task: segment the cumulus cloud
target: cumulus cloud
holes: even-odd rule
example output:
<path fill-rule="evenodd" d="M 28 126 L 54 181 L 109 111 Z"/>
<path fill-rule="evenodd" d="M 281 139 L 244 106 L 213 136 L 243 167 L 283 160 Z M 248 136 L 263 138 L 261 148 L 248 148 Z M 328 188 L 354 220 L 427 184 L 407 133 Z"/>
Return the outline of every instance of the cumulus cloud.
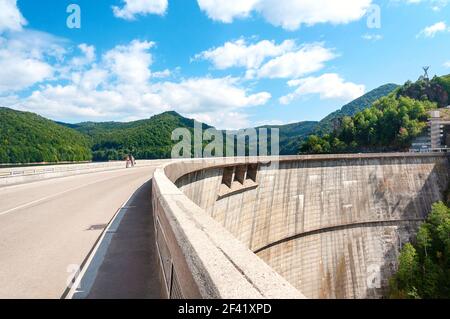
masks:
<path fill-rule="evenodd" d="M 45 80 L 52 78 L 57 69 L 55 66 L 62 58 L 65 52 L 63 40 L 42 32 L 32 31 L 22 31 L 12 33 L 0 38 L 0 94 L 9 94 L 13 92 L 25 89 Z"/>
<path fill-rule="evenodd" d="M 152 56 L 149 51 L 155 44 L 154 42 L 133 40 L 129 45 L 120 45 L 109 51 L 102 57 L 107 67 L 117 78 L 120 82 L 124 83 L 137 85 L 140 84 L 145 84 L 149 79 L 151 75 L 151 72 L 149 68 L 152 63 Z"/>
<path fill-rule="evenodd" d="M 238 79 L 229 77 L 223 78 L 195 78 L 185 80 L 179 83 L 165 82 L 156 86 L 157 91 L 162 98 L 164 102 L 171 106 L 178 106 L 183 112 L 192 113 L 209 113 L 212 109 L 219 110 L 234 109 L 262 105 L 266 103 L 271 97 L 270 93 L 264 92 L 253 94 L 247 94 L 247 92 L 238 86 Z"/>
<path fill-rule="evenodd" d="M 198 0 L 198 4 L 201 10 L 205 12 L 208 16 L 210 18 L 214 20 L 226 23 L 230 23 L 236 18 L 241 18 L 248 17 L 255 7 L 261 0 L 248 0 L 244 1 L 240 0 L 229 0 L 225 1 L 215 0 Z"/>
<path fill-rule="evenodd" d="M 337 74 L 333 73 L 329 73 L 316 77 L 309 77 L 301 79 L 289 81 L 288 84 L 291 87 L 296 87 L 296 90 L 292 93 L 280 98 L 280 104 L 289 104 L 294 100 L 302 96 L 312 94 L 319 94 L 321 99 L 340 99 L 348 101 L 355 99 L 363 95 L 365 91 L 365 86 L 356 84 L 351 82 L 347 82 Z"/>
<path fill-rule="evenodd" d="M 324 67 L 325 62 L 332 60 L 336 57 L 332 50 L 325 48 L 323 44 L 319 43 L 315 43 L 313 44 L 305 44 L 295 51 L 286 53 L 269 61 L 260 67 L 254 74 L 259 78 L 297 78 L 310 73 L 318 71 Z"/>
<path fill-rule="evenodd" d="M 27 22 L 20 12 L 17 6 L 17 0 L 0 0 L 0 33 L 4 31 L 18 31 L 22 30 L 22 28 Z"/>
<path fill-rule="evenodd" d="M 94 46 L 83 43 L 78 46 L 78 48 L 82 53 L 84 55 L 80 56 L 74 57 L 71 62 L 71 64 L 75 67 L 81 67 L 85 65 L 89 64 L 95 61 L 96 57 L 95 51 L 95 47 Z"/>
<path fill-rule="evenodd" d="M 444 67 L 449 68 L 450 68 L 450 60 L 444 63 Z"/>
<path fill-rule="evenodd" d="M 324 67 L 325 62 L 334 59 L 336 56 L 333 50 L 325 47 L 323 43 L 316 43 L 299 45 L 293 40 L 286 40 L 279 44 L 277 44 L 273 41 L 264 40 L 254 44 L 247 44 L 244 39 L 226 43 L 222 46 L 205 51 L 195 57 L 208 60 L 218 69 L 225 69 L 233 67 L 241 67 L 246 68 L 246 78 L 296 78 L 312 72 L 318 71 Z"/>
<path fill-rule="evenodd" d="M 304 0 L 300 1 L 296 0 L 250 0 L 246 1 L 238 0 L 198 0 L 199 7 L 212 19 L 226 23 L 230 23 L 236 18 L 245 18 L 250 16 L 252 12 L 256 12 L 261 15 L 270 23 L 288 30 L 297 30 L 302 24 L 311 25 L 319 23 L 343 24 L 358 20 L 364 16 L 371 4 L 373 0 Z"/>
<path fill-rule="evenodd" d="M 113 12 L 116 17 L 128 20 L 132 20 L 136 18 L 137 15 L 145 15 L 150 14 L 163 15 L 166 13 L 168 6 L 168 0 L 123 0 L 125 3 L 123 7 L 113 6 Z"/>
<path fill-rule="evenodd" d="M 223 46 L 205 51 L 195 57 L 211 61 L 217 69 L 226 69 L 232 67 L 244 67 L 248 69 L 254 69 L 260 67 L 265 60 L 270 57 L 275 57 L 293 50 L 296 46 L 295 41 L 291 40 L 287 40 L 278 45 L 273 41 L 264 40 L 254 44 L 247 44 L 245 39 L 240 39 L 233 42 L 226 42 Z"/>
<path fill-rule="evenodd" d="M 417 37 L 421 37 L 421 36 L 429 38 L 433 38 L 434 37 L 439 33 L 450 32 L 450 29 L 444 21 L 442 21 L 434 24 L 430 26 L 426 27 L 422 30 L 421 30 L 417 36 Z"/>
<path fill-rule="evenodd" d="M 155 44 L 148 41 L 134 40 L 127 44 L 118 45 L 103 54 L 97 59 L 94 47 L 84 44 L 79 46 L 81 55 L 69 61 L 65 67 L 66 82 L 55 81 L 55 83 L 49 81 L 38 87 L 27 97 L 14 99 L 3 97 L 1 101 L 7 101 L 14 104 L 16 108 L 37 112 L 50 118 L 65 121 L 74 119 L 79 120 L 130 120 L 149 117 L 154 114 L 169 110 L 175 110 L 187 116 L 202 120 L 206 119 L 220 128 L 238 128 L 248 122 L 247 117 L 242 111 L 243 108 L 265 104 L 272 96 L 266 92 L 252 93 L 241 85 L 239 79 L 230 77 L 218 78 L 206 77 L 190 78 L 174 81 L 153 82 L 153 79 L 163 78 L 170 75 L 170 70 L 152 72 L 153 57 L 151 52 Z M 7 71 L 8 80 L 0 83 L 0 89 L 3 83 L 20 88 L 26 84 L 17 85 L 11 78 L 28 78 L 31 83 L 49 76 L 53 73 L 50 66 L 43 65 L 41 70 L 37 64 L 29 71 L 31 64 L 25 64 L 22 71 L 23 63 L 19 64 L 8 60 L 0 63 L 0 67 L 4 67 Z M 31 77 L 42 73 L 38 80 Z M 7 70 L 8 65 L 17 69 Z"/>

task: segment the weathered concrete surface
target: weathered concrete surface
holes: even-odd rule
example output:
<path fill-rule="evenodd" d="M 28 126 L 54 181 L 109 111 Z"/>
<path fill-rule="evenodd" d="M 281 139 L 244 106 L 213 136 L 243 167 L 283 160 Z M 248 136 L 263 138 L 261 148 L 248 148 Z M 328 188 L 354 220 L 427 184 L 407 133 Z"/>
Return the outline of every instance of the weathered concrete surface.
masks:
<path fill-rule="evenodd" d="M 379 298 L 385 291 L 387 279 L 394 270 L 399 247 L 413 236 L 418 225 L 426 216 L 432 204 L 441 199 L 442 191 L 448 186 L 448 156 L 441 154 L 364 154 L 360 155 L 316 156 L 282 158 L 277 169 L 261 163 L 257 178 L 258 187 L 220 199 L 218 197 L 224 166 L 230 165 L 204 162 L 196 164 L 184 163 L 172 164 L 166 167 L 167 174 L 190 199 L 274 269 L 309 298 Z"/>
<path fill-rule="evenodd" d="M 163 169 L 157 169 L 154 174 L 152 196 L 157 246 L 168 297 L 175 298 L 303 298 L 301 294 L 284 279 L 254 254 L 183 194 L 169 179 Z M 182 171 L 186 162 L 180 163 Z"/>

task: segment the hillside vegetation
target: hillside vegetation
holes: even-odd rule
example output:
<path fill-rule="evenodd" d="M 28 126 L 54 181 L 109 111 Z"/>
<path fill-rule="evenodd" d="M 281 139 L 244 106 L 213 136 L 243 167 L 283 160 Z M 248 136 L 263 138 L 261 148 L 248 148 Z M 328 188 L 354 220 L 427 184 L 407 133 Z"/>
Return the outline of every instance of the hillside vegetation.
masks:
<path fill-rule="evenodd" d="M 397 272 L 390 280 L 390 292 L 389 297 L 394 298 L 406 298 L 410 299 L 427 298 L 425 299 L 434 298 L 446 299 L 450 298 L 450 208 L 443 203 L 440 202 L 433 205 L 432 211 L 427 218 L 426 222 L 420 226 L 415 242 L 405 244 L 402 249 L 399 259 L 399 264 Z"/>
<path fill-rule="evenodd" d="M 353 116 L 367 108 L 371 106 L 375 101 L 392 93 L 396 89 L 400 87 L 395 84 L 386 84 L 375 89 L 367 93 L 360 97 L 345 105 L 340 109 L 330 114 L 326 117 L 320 121 L 315 130 L 315 134 L 321 135 L 325 134 L 332 133 L 335 128 L 339 125 L 342 118 L 346 116 Z"/>
<path fill-rule="evenodd" d="M 306 122 L 301 122 L 284 125 L 271 125 L 259 127 L 260 128 L 274 129 L 279 129 L 280 155 L 293 155 L 297 153 L 300 147 L 303 142 L 309 135 L 313 133 L 317 126 L 318 122 L 312 121 L 304 121 Z"/>
<path fill-rule="evenodd" d="M 391 94 L 376 101 L 368 108 L 351 117 L 347 116 L 341 119 L 332 133 L 321 135 L 312 135 L 301 145 L 300 153 L 335 153 L 358 152 L 403 151 L 408 149 L 413 138 L 422 134 L 427 125 L 428 111 L 447 105 L 450 92 L 450 76 L 442 77 L 436 77 L 429 81 L 421 78 L 416 83 L 408 82 L 403 86 L 395 90 Z"/>
<path fill-rule="evenodd" d="M 180 127 L 193 130 L 194 126 L 194 120 L 185 118 L 175 112 L 165 112 L 149 119 L 136 121 L 127 123 L 109 122 L 103 123 L 95 123 L 89 122 L 71 125 L 76 130 L 90 137 L 92 141 L 92 148 L 93 160 L 97 161 L 116 160 L 122 160 L 127 154 L 131 154 L 139 159 L 147 159 L 170 158 L 172 147 L 174 143 L 171 139 L 172 131 Z"/>
<path fill-rule="evenodd" d="M 349 103 L 319 122 L 309 121 L 276 126 L 263 126 L 259 128 L 278 128 L 280 133 L 280 155 L 292 155 L 300 153 L 328 153 L 386 151 L 407 149 L 412 138 L 420 134 L 425 126 L 427 110 L 449 103 L 450 76 L 434 77 L 430 82 L 422 79 L 414 83 L 408 81 L 402 88 L 392 84 L 384 85 Z M 56 123 L 35 114 L 0 108 L 0 163 L 26 163 L 94 160 L 95 161 L 121 160 L 128 154 L 132 154 L 138 159 L 154 159 L 170 157 L 172 148 L 175 143 L 171 139 L 172 131 L 178 128 L 186 128 L 193 132 L 194 120 L 186 118 L 175 112 L 166 112 L 147 119 L 127 123 L 113 122 L 98 123 L 90 122 L 75 124 Z M 204 129 L 211 126 L 203 125 Z"/>
<path fill-rule="evenodd" d="M 0 163 L 25 163 L 48 162 L 73 161 L 84 161 L 92 159 L 89 140 L 82 134 L 72 129 L 59 125 L 54 122 L 32 113 L 16 111 L 6 108 L 0 108 Z"/>

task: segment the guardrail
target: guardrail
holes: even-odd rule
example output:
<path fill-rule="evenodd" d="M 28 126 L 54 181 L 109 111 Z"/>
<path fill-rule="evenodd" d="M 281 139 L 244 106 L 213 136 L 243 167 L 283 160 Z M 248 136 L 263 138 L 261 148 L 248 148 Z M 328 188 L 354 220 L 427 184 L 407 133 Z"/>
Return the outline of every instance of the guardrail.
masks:
<path fill-rule="evenodd" d="M 0 168 L 0 178 L 4 178 L 18 176 L 26 176 L 51 173 L 76 171 L 102 168 L 109 167 L 107 168 L 121 167 L 125 168 L 125 162 L 108 162 L 106 163 L 101 163 L 79 164 L 75 164 L 55 165 L 43 167 L 42 166 L 30 167 L 3 168 Z"/>
<path fill-rule="evenodd" d="M 75 175 L 94 172 L 122 169 L 126 169 L 126 165 L 125 161 L 118 161 L 114 162 L 91 163 L 79 164 L 70 164 L 41 166 L 20 167 L 6 168 L 0 168 L 0 186 L 11 185 L 23 183 L 38 180 Z M 137 160 L 137 167 L 156 165 L 159 163 L 163 163 L 167 160 Z"/>

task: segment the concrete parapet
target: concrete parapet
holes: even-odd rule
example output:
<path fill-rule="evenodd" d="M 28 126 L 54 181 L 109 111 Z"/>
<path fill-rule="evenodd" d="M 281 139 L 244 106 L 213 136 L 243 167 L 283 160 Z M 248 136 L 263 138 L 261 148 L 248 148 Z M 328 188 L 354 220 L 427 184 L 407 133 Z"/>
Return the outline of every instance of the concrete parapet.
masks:
<path fill-rule="evenodd" d="M 154 174 L 152 196 L 153 209 L 155 216 L 155 225 L 157 244 L 162 272 L 162 276 L 166 285 L 168 298 L 231 298 L 235 299 L 246 298 L 303 298 L 303 295 L 235 238 L 189 199 L 169 180 L 162 169 L 157 169 Z"/>
<path fill-rule="evenodd" d="M 397 153 L 393 154 L 358 154 L 192 160 L 177 160 L 156 171 L 153 182 L 153 203 L 161 262 L 170 297 L 239 298 L 281 297 L 288 298 L 305 296 L 311 298 L 379 298 L 386 292 L 387 280 L 395 270 L 398 252 L 402 244 L 411 239 L 433 203 L 441 199 L 449 180 L 449 168 L 448 155 L 434 153 L 426 154 Z M 230 184 L 230 177 L 245 186 L 247 176 L 242 167 L 257 163 L 256 177 L 247 169 L 252 186 L 240 189 Z M 230 194 L 223 197 L 225 187 L 230 187 Z"/>

